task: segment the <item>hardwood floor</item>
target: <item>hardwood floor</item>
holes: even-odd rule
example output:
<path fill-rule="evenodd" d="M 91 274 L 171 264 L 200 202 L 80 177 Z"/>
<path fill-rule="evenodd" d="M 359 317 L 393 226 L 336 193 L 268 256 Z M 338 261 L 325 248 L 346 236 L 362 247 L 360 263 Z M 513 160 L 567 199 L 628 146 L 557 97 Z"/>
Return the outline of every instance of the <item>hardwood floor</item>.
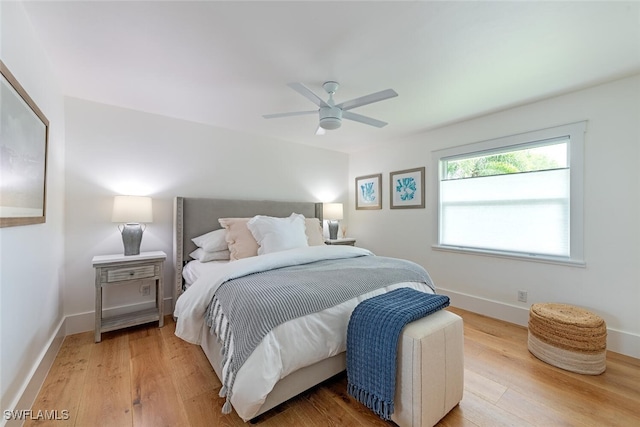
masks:
<path fill-rule="evenodd" d="M 102 343 L 94 344 L 92 332 L 66 337 L 61 349 L 32 409 L 33 413 L 57 410 L 58 421 L 28 420 L 24 425 L 79 426 L 228 426 L 245 425 L 235 413 L 224 415 L 220 412 L 224 399 L 217 397 L 220 384 L 199 346 L 186 343 L 174 335 L 175 324 L 169 315 L 163 329 L 151 325 L 103 334 Z M 600 376 L 586 376 L 564 371 L 541 362 L 527 351 L 527 332 L 525 328 L 453 308 L 448 309 L 463 316 L 465 335 L 465 389 L 462 401 L 437 426 L 640 426 L 640 360 L 609 352 L 607 356 L 607 370 Z M 253 423 L 264 426 L 394 426 L 381 420 L 346 394 L 346 377 L 343 373 L 308 391 L 258 418 Z"/>

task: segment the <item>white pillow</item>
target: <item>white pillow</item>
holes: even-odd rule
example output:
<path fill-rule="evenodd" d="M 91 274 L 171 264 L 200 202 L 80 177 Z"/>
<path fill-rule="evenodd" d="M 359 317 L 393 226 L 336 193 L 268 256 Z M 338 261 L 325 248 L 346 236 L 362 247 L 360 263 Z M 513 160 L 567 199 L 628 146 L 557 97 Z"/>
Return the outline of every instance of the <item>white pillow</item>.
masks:
<path fill-rule="evenodd" d="M 194 251 L 190 253 L 190 257 L 201 262 L 205 262 L 225 260 L 230 260 L 230 251 L 227 249 L 212 252 L 208 252 L 201 248 L 199 248 Z"/>
<path fill-rule="evenodd" d="M 259 246 L 258 251 L 258 255 L 281 251 L 295 248 L 308 246 L 307 237 L 305 230 L 305 219 L 303 215 L 293 213 L 289 218 L 278 218 L 258 215 L 254 217 L 247 222 L 247 227 L 255 239 Z"/>
<path fill-rule="evenodd" d="M 201 248 L 206 252 L 214 252 L 228 249 L 227 243 L 225 239 L 226 229 L 218 229 L 197 237 L 193 238 L 192 241 L 195 245 Z"/>

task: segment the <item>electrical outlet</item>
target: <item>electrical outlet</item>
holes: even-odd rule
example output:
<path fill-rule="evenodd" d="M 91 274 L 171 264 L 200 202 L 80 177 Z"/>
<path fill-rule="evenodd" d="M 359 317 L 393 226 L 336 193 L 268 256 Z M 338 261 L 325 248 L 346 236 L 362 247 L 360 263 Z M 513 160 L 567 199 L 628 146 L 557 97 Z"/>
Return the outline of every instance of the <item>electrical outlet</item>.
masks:
<path fill-rule="evenodd" d="M 148 284 L 144 284 L 140 286 L 140 292 L 143 296 L 147 296 L 150 295 L 150 285 Z"/>
<path fill-rule="evenodd" d="M 528 292 L 525 290 L 519 290 L 517 294 L 517 298 L 519 302 L 527 302 L 527 300 Z"/>

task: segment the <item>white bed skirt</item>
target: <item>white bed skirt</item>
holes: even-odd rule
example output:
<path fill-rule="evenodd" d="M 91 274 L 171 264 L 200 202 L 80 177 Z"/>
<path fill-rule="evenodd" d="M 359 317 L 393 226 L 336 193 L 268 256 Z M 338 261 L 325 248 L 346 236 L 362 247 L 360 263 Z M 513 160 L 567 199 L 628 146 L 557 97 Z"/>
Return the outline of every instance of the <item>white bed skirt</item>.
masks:
<path fill-rule="evenodd" d="M 279 381 L 268 395 L 263 403 L 252 417 L 254 418 L 327 379 L 333 377 L 346 369 L 346 353 L 342 352 L 332 357 L 320 361 L 312 365 L 300 369 L 290 374 Z M 221 358 L 220 351 L 221 347 L 217 342 L 215 336 L 208 333 L 204 334 L 201 346 L 204 352 L 222 383 L 220 368 Z M 244 419 L 247 422 L 250 418 Z"/>

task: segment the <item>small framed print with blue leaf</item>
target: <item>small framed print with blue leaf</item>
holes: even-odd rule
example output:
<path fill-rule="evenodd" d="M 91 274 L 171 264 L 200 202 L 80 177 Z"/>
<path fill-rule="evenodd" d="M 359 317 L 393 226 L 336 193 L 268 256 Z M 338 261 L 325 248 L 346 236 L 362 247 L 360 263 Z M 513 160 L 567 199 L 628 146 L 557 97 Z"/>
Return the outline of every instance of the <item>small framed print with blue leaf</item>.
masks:
<path fill-rule="evenodd" d="M 382 174 L 375 174 L 355 178 L 356 204 L 356 210 L 367 210 L 382 209 L 382 200 L 381 187 Z"/>
<path fill-rule="evenodd" d="M 390 208 L 394 209 L 421 208 L 425 208 L 425 193 L 424 189 L 425 183 L 425 167 L 403 170 L 390 173 Z"/>

